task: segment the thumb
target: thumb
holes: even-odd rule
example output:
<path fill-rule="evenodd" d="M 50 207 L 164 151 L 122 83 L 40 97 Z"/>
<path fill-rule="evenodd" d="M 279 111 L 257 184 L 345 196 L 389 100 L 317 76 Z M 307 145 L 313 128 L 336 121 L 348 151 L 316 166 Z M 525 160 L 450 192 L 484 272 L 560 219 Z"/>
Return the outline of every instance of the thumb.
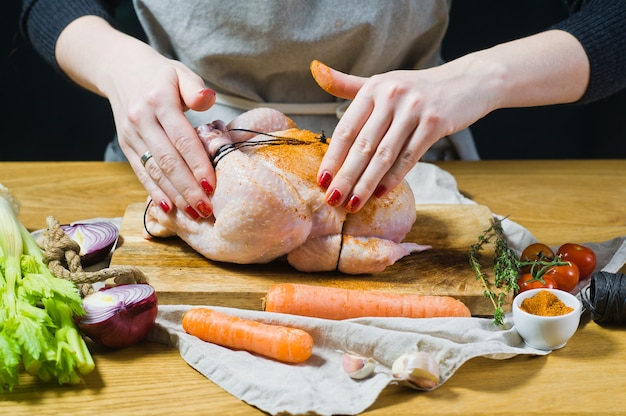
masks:
<path fill-rule="evenodd" d="M 189 73 L 185 71 L 178 71 L 178 79 L 182 104 L 185 109 L 190 109 L 196 111 L 205 111 L 212 107 L 215 102 L 216 92 L 206 87 L 203 80 L 199 76 L 194 73 Z"/>
<path fill-rule="evenodd" d="M 313 60 L 310 65 L 310 69 L 314 79 L 321 88 L 327 92 L 337 97 L 347 99 L 353 99 L 359 90 L 364 84 L 368 78 L 353 75 L 349 75 L 331 68 L 317 60 Z"/>

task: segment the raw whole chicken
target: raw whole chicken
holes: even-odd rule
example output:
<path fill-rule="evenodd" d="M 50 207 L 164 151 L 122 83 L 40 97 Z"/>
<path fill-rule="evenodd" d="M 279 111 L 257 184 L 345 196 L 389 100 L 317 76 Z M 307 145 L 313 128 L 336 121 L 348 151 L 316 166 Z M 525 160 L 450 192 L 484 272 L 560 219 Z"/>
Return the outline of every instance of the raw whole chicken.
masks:
<path fill-rule="evenodd" d="M 211 260 L 244 264 L 270 262 L 284 256 L 295 269 L 306 272 L 338 270 L 344 274 L 378 273 L 405 256 L 431 247 L 402 241 L 416 220 L 415 199 L 406 181 L 382 198 L 371 198 L 359 212 L 350 215 L 342 206 L 333 207 L 325 202 L 324 191 L 316 183 L 316 174 L 322 157 L 327 147 L 326 139 L 322 135 L 300 129 L 284 114 L 268 108 L 260 108 L 242 114 L 226 126 L 220 121 L 200 126 L 196 129 L 215 166 L 216 176 L 216 188 L 212 198 L 214 212 L 212 218 L 193 220 L 178 210 L 166 214 L 154 204 L 149 204 L 146 216 L 146 230 L 150 236 L 161 237 L 177 235 L 199 253 Z"/>

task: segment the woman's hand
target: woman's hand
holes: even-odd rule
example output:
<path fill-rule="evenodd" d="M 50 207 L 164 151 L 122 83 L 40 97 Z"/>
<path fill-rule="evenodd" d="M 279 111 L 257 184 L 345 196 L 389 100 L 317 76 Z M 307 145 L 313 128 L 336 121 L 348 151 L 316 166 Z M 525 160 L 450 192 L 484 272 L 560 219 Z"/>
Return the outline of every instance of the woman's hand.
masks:
<path fill-rule="evenodd" d="M 394 71 L 366 78 L 344 74 L 315 61 L 310 65 L 314 78 L 323 89 L 335 96 L 353 100 L 334 131 L 326 154 L 318 170 L 318 183 L 326 190 L 327 202 L 332 205 L 344 204 L 349 212 L 357 212 L 372 195 L 380 197 L 398 185 L 429 147 L 439 139 L 469 126 L 493 110 L 501 108 L 533 106 L 573 102 L 579 99 L 586 90 L 589 77 L 589 61 L 582 46 L 575 37 L 565 31 L 551 30 L 469 54 L 437 67 L 423 70 Z"/>
<path fill-rule="evenodd" d="M 133 67 L 134 74 L 128 70 L 111 79 L 113 87 L 107 93 L 113 111 L 120 146 L 134 170 L 153 200 L 165 211 L 174 206 L 184 210 L 193 219 L 211 216 L 212 209 L 209 197 L 215 188 L 215 175 L 208 156 L 193 127 L 183 113 L 189 109 L 200 111 L 210 108 L 215 101 L 215 92 L 204 87 L 204 83 L 199 77 L 179 62 L 166 59 L 149 48 L 138 65 Z"/>
<path fill-rule="evenodd" d="M 457 87 L 462 81 L 453 67 L 448 68 L 444 66 L 420 71 L 394 71 L 367 78 L 352 76 L 333 70 L 314 60 L 311 66 L 313 76 L 323 89 L 336 96 L 353 100 L 334 131 L 328 150 L 318 170 L 318 183 L 327 190 L 326 196 L 328 204 L 335 205 L 345 204 L 345 208 L 350 212 L 357 212 L 373 194 L 379 198 L 398 185 L 426 151 L 431 146 L 440 138 L 458 131 L 490 111 L 488 107 L 463 95 L 466 91 L 475 89 L 476 85 L 468 85 L 463 88 Z"/>
<path fill-rule="evenodd" d="M 190 218 L 208 217 L 213 213 L 209 197 L 215 188 L 215 175 L 208 156 L 193 127 L 182 112 L 190 109 L 201 111 L 211 108 L 215 101 L 215 92 L 205 88 L 203 80 L 180 62 L 165 58 L 149 46 L 114 29 L 103 20 L 93 16 L 86 16 L 73 21 L 62 33 L 57 44 L 57 58 L 62 69 L 79 84 L 108 98 L 113 112 L 119 143 L 131 166 L 155 203 L 167 212 L 175 207 L 185 211 Z"/>

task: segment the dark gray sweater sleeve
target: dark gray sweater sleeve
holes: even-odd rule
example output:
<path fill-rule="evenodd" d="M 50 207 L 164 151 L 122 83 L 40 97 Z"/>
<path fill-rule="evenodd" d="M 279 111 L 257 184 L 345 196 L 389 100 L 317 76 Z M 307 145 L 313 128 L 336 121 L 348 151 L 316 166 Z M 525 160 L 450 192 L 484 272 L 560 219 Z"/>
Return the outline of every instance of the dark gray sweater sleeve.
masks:
<path fill-rule="evenodd" d="M 590 62 L 590 78 L 587 90 L 579 102 L 583 103 L 598 100 L 614 93 L 626 87 L 626 0 L 565 0 L 572 13 L 569 18 L 551 27 L 566 31 L 574 36 L 581 42 Z M 24 0 L 20 21 L 20 29 L 23 36 L 46 61 L 59 70 L 54 51 L 59 34 L 71 22 L 77 18 L 86 15 L 94 15 L 99 16 L 114 24 L 114 12 L 117 1 L 97 0 Z"/>
<path fill-rule="evenodd" d="M 568 2 L 572 13 L 569 18 L 553 26 L 552 29 L 558 29 L 566 31 L 576 37 L 583 47 L 588 57 L 590 64 L 590 79 L 586 92 L 579 102 L 584 103 L 595 101 L 608 96 L 621 90 L 626 87 L 626 0 L 578 0 Z"/>
<path fill-rule="evenodd" d="M 60 71 L 55 56 L 55 50 L 57 39 L 65 27 L 74 20 L 82 16 L 91 15 L 102 17 L 110 23 L 114 25 L 114 13 L 116 2 L 103 0 L 23 0 L 19 25 L 22 36 L 47 62 Z"/>

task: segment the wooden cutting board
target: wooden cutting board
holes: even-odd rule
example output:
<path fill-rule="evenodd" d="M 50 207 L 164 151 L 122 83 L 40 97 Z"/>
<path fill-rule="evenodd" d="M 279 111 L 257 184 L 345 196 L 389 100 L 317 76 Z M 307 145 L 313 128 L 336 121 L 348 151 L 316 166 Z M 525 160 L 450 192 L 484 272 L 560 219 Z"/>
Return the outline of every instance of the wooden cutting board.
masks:
<path fill-rule="evenodd" d="M 132 265 L 141 269 L 157 292 L 159 304 L 191 304 L 223 306 L 257 310 L 262 310 L 262 300 L 269 287 L 279 282 L 294 282 L 350 288 L 367 289 L 406 293 L 450 295 L 464 302 L 475 316 L 493 316 L 493 306 L 483 295 L 483 288 L 468 264 L 468 256 L 470 245 L 476 242 L 479 235 L 490 226 L 491 212 L 487 207 L 479 205 L 417 205 L 417 221 L 405 240 L 432 245 L 433 249 L 405 257 L 379 274 L 353 276 L 337 272 L 309 273 L 298 272 L 285 262 L 279 261 L 261 265 L 239 265 L 214 262 L 203 257 L 177 237 L 146 240 L 143 236 L 143 224 L 144 202 L 129 205 L 125 214 L 120 232 L 120 240 L 111 260 L 111 265 Z M 493 278 L 491 262 L 494 249 L 488 245 L 484 252 L 486 272 Z M 512 296 L 508 297 L 504 310 L 509 312 Z"/>

